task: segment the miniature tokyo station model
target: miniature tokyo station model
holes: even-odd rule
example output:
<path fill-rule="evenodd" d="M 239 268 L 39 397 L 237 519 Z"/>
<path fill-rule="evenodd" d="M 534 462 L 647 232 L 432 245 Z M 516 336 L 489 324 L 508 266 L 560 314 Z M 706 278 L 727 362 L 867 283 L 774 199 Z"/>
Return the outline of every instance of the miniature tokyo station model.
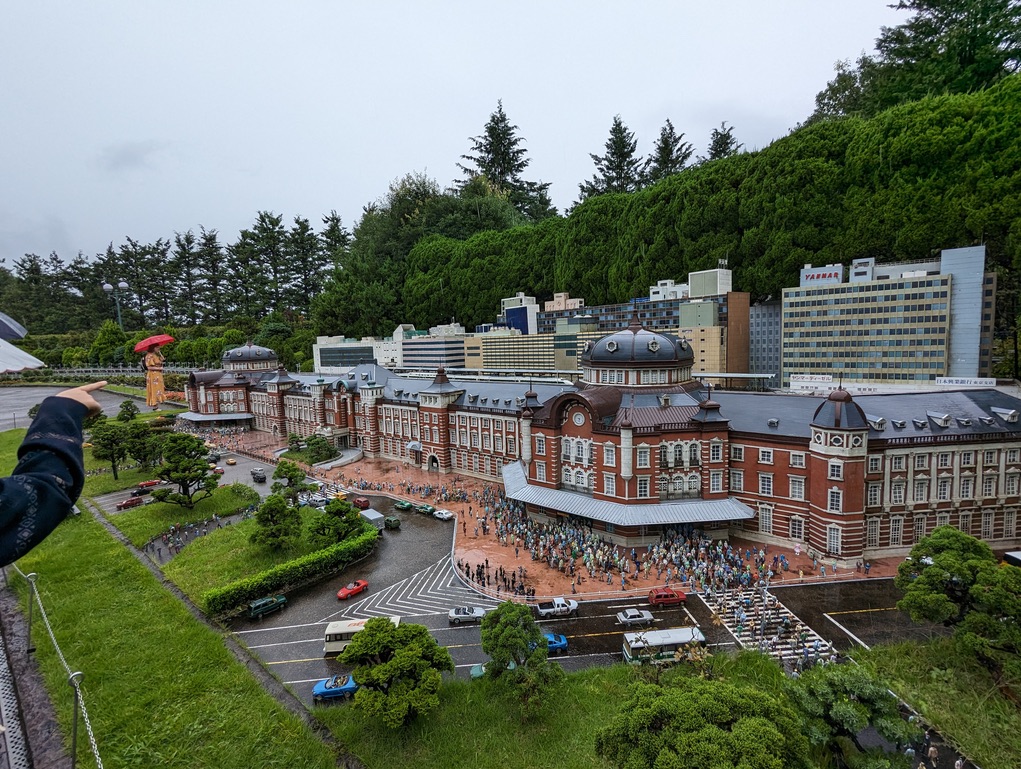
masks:
<path fill-rule="evenodd" d="M 224 353 L 222 370 L 191 372 L 186 389 L 189 411 L 179 417 L 201 426 L 241 426 L 280 437 L 321 435 L 339 448 L 358 448 L 364 456 L 497 483 L 537 521 L 567 518 L 620 545 L 637 546 L 658 542 L 663 532 L 690 525 L 713 535 L 809 549 L 848 564 L 864 559 L 906 554 L 912 545 L 939 525 L 953 525 L 1004 550 L 1017 546 L 1017 510 L 1021 502 L 1021 401 L 993 388 L 854 396 L 840 388 L 825 396 L 712 390 L 691 377 L 693 354 L 685 340 L 643 328 L 636 318 L 629 327 L 585 345 L 580 382 L 455 379 L 439 368 L 432 379 L 401 375 L 374 364 L 360 364 L 342 375 L 292 374 L 281 368 L 273 350 L 248 344 Z"/>

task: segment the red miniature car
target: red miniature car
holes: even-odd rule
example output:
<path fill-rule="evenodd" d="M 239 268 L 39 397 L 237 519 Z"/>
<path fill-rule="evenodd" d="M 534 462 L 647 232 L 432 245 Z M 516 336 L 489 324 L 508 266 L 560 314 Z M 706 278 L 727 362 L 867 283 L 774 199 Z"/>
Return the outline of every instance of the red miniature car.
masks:
<path fill-rule="evenodd" d="M 161 479 L 149 480 L 138 483 L 138 488 L 147 488 L 155 486 L 161 484 L 162 482 Z"/>
<path fill-rule="evenodd" d="M 356 497 L 352 500 L 352 504 L 356 507 L 364 510 L 370 508 L 370 502 L 367 498 L 363 497 Z"/>
<path fill-rule="evenodd" d="M 116 504 L 116 509 L 119 511 L 131 508 L 143 504 L 145 498 L 141 497 L 130 497 Z"/>
<path fill-rule="evenodd" d="M 337 595 L 338 599 L 345 600 L 354 596 L 364 591 L 368 588 L 368 582 L 365 580 L 356 580 L 356 581 L 349 583 L 338 591 Z"/>
<path fill-rule="evenodd" d="M 224 468 L 218 466 L 213 468 L 212 473 L 218 475 L 223 475 L 225 471 Z"/>
<path fill-rule="evenodd" d="M 667 587 L 662 587 L 651 590 L 649 594 L 649 603 L 654 606 L 661 605 L 675 605 L 684 603 L 686 600 L 686 596 L 682 591 Z"/>

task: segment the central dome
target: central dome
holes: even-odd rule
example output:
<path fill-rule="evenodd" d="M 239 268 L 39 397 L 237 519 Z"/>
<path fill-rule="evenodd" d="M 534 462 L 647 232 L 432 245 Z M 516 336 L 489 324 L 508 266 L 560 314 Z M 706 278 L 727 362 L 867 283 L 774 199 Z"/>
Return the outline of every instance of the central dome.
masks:
<path fill-rule="evenodd" d="M 600 367 L 632 367 L 692 364 L 694 357 L 693 352 L 687 342 L 672 335 L 650 331 L 634 321 L 629 327 L 599 339 L 584 351 L 582 357 L 582 366 Z"/>

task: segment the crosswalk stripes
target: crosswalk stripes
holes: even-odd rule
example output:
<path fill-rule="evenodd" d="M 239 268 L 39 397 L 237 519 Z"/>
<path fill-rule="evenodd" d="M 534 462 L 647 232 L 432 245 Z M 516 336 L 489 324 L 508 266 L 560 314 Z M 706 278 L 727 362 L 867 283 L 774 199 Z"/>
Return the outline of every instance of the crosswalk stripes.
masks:
<path fill-rule="evenodd" d="M 779 660 L 782 664 L 795 665 L 799 658 L 803 661 L 815 660 L 829 655 L 832 650 L 831 645 L 804 623 L 772 594 L 765 590 L 747 588 L 722 592 L 714 596 L 706 596 L 706 602 L 715 615 L 737 640 L 741 647 L 757 649 Z"/>
<path fill-rule="evenodd" d="M 450 556 L 445 556 L 440 561 L 405 579 L 344 608 L 334 619 L 356 619 L 396 615 L 404 617 L 415 617 L 447 612 L 451 607 L 468 604 L 492 607 L 496 605 L 491 599 L 485 598 L 463 586 L 454 573 Z"/>

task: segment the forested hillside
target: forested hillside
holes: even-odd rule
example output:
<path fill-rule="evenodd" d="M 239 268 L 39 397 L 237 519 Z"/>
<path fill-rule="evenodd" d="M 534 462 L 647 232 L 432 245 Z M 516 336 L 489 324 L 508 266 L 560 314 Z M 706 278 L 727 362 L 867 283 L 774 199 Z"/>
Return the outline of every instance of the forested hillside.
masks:
<path fill-rule="evenodd" d="M 578 205 L 568 217 L 496 232 L 484 232 L 462 241 L 435 235 L 418 241 L 406 257 L 373 266 L 374 273 L 386 273 L 404 290 L 393 306 L 400 319 L 422 327 L 455 317 L 467 327 L 495 318 L 500 299 L 521 290 L 543 299 L 564 290 L 592 305 L 646 295 L 648 286 L 661 279 L 685 280 L 688 271 L 713 268 L 723 259 L 734 272 L 735 289 L 750 291 L 754 297 L 778 296 L 782 287 L 795 285 L 801 265 L 846 262 L 871 255 L 882 261 L 918 260 L 937 255 L 940 249 L 986 243 L 989 262 L 999 268 L 1013 267 L 1021 250 L 1021 135 L 1016 128 L 1021 109 L 1021 76 L 1014 75 L 981 93 L 923 99 L 882 113 L 872 119 L 842 118 L 815 122 L 757 152 L 744 153 L 689 168 L 635 194 L 595 196 Z M 379 317 L 380 307 L 348 305 L 349 317 Z M 393 316 L 371 330 L 389 334 Z M 357 293 L 348 293 L 348 301 L 357 303 Z"/>

